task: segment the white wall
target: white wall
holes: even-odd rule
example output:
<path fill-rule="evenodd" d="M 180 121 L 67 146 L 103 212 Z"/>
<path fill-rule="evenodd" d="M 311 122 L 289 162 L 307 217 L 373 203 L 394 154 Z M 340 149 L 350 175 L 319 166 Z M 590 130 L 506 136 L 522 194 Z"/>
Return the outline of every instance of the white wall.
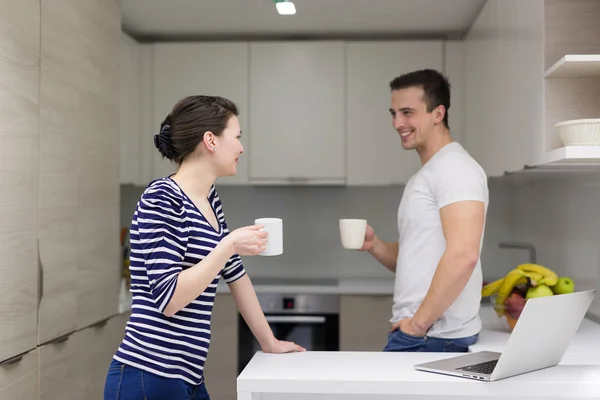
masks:
<path fill-rule="evenodd" d="M 530 241 L 535 245 L 538 253 L 538 262 L 554 270 L 559 274 L 572 277 L 576 283 L 576 290 L 595 288 L 600 289 L 600 214 L 598 210 L 600 203 L 600 176 L 586 179 L 573 177 L 554 181 L 540 181 L 533 185 L 516 188 L 511 203 L 512 216 L 510 225 L 513 239 Z M 592 307 L 592 312 L 600 319 L 600 302 L 597 298 Z"/>

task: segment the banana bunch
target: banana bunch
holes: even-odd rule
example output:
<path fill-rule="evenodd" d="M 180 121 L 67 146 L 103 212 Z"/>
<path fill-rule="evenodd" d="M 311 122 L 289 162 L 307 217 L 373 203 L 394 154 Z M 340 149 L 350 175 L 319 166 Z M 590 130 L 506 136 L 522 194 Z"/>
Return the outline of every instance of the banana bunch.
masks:
<path fill-rule="evenodd" d="M 557 274 L 553 271 L 543 266 L 536 264 L 527 263 L 518 265 L 515 269 L 509 271 L 505 277 L 497 280 L 488 284 L 482 288 L 482 297 L 488 297 L 497 293 L 495 301 L 495 311 L 500 318 L 504 312 L 504 302 L 510 296 L 512 291 L 515 286 L 527 284 L 534 286 L 543 285 L 552 286 L 556 285 L 558 278 Z"/>

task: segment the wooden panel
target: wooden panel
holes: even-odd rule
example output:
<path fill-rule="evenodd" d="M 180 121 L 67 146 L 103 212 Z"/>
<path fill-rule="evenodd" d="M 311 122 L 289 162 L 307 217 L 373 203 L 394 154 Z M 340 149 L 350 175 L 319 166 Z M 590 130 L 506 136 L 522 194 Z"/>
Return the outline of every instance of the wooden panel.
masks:
<path fill-rule="evenodd" d="M 38 262 L 37 258 L 38 180 L 39 59 L 40 44 L 39 39 L 39 0 L 2 0 L 0 4 L 0 122 L 0 211 L 1 218 L 0 231 L 0 361 L 32 349 L 36 346 L 37 334 Z M 15 397 L 10 396 L 1 398 L 19 398 L 19 394 L 15 393 Z"/>
<path fill-rule="evenodd" d="M 76 6 L 77 0 L 46 0 L 42 2 L 42 19 L 40 107 L 40 178 L 39 221 L 40 255 L 43 266 L 44 291 L 39 312 L 39 342 L 43 343 L 73 331 L 76 325 L 77 305 L 76 275 L 77 271 L 77 211 L 78 203 L 77 188 L 79 165 L 77 160 L 78 138 L 83 121 L 80 116 L 81 110 L 84 106 L 79 100 L 81 77 L 76 73 L 80 64 L 79 29 L 80 15 Z"/>
<path fill-rule="evenodd" d="M 42 22 L 41 141 L 40 236 L 41 256 L 44 267 L 44 292 L 40 312 L 40 342 L 44 342 L 107 317 L 117 311 L 119 283 L 119 97 L 120 11 L 116 0 L 99 2 L 92 0 L 47 0 L 42 3 Z"/>
<path fill-rule="evenodd" d="M 237 320 L 238 316 L 237 309 L 231 294 L 217 294 L 211 320 L 211 338 L 209 354 L 205 366 L 205 374 L 206 386 L 212 399 L 217 400 L 236 400 L 236 389 L 237 367 L 238 358 L 237 356 L 238 348 L 237 344 L 238 326 Z"/>
<path fill-rule="evenodd" d="M 0 399 L 13 400 L 33 400 L 38 399 L 38 350 L 34 350 L 24 355 L 18 362 L 7 364 L 0 364 Z"/>
<path fill-rule="evenodd" d="M 360 296 L 346 295 L 341 297 L 340 326 L 340 351 L 382 351 L 387 342 L 387 336 L 391 325 L 389 321 L 392 315 L 392 296 Z"/>
<path fill-rule="evenodd" d="M 600 54 L 600 25 L 598 21 L 600 17 L 600 1 L 596 0 L 545 0 L 544 6 L 545 32 L 545 69 L 549 68 L 567 54 Z"/>
<path fill-rule="evenodd" d="M 44 345 L 39 348 L 39 400 L 78 400 L 83 399 L 79 390 L 77 383 L 74 379 L 79 372 L 75 362 L 77 352 L 79 349 L 77 332 L 70 335 Z"/>
<path fill-rule="evenodd" d="M 81 12 L 79 52 L 81 56 L 76 64 L 79 89 L 78 95 L 81 107 L 77 122 L 79 129 L 78 133 L 76 159 L 78 167 L 78 204 L 76 220 L 77 224 L 75 245 L 78 251 L 77 266 L 77 327 L 82 328 L 115 314 L 118 309 L 118 295 L 120 287 L 119 225 L 120 205 L 119 173 L 120 75 L 120 58 L 121 27 L 119 2 L 115 0 L 78 0 L 77 5 Z"/>

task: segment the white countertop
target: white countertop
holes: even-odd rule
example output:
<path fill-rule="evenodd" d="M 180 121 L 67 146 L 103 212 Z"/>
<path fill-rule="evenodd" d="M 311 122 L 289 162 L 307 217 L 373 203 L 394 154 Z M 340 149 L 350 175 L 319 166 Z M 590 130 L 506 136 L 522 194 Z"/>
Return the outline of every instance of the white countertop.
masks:
<path fill-rule="evenodd" d="M 260 278 L 251 278 L 256 293 L 282 293 L 310 294 L 321 293 L 325 294 L 368 295 L 393 295 L 394 285 L 394 277 L 392 276 L 388 279 L 378 279 L 368 278 L 362 279 L 358 278 L 352 279 L 330 279 L 324 278 L 324 281 L 331 281 L 326 284 L 294 284 L 295 279 L 289 279 L 281 278 L 281 283 L 262 284 Z M 229 289 L 226 283 L 222 281 L 218 284 L 217 293 L 229 293 Z"/>
<path fill-rule="evenodd" d="M 551 399 L 600 398 L 600 354 L 570 354 L 557 366 L 493 382 L 484 382 L 413 370 L 415 364 L 456 356 L 456 353 L 402 353 L 380 352 L 313 352 L 282 354 L 266 354 L 259 351 L 237 379 L 239 398 L 260 399 L 341 399 L 353 395 L 366 395 L 350 398 L 355 399 L 392 399 L 391 395 L 396 399 L 432 398 L 439 399 L 446 396 L 453 399 L 478 398 L 505 400 L 507 396 L 517 399 Z M 253 397 L 248 393 L 261 393 Z M 296 394 L 293 398 L 284 394 Z M 278 394 L 269 396 L 269 392 Z"/>
<path fill-rule="evenodd" d="M 298 400 L 303 399 L 320 400 L 365 399 L 368 393 L 368 400 L 385 399 L 439 399 L 445 396 L 454 400 L 466 398 L 485 398 L 489 400 L 505 400 L 507 395 L 517 399 L 600 399 L 600 325 L 586 319 L 582 323 L 564 358 L 558 366 L 489 383 L 418 371 L 413 368 L 414 364 L 458 355 L 454 353 L 396 353 L 374 352 L 312 352 L 278 355 L 257 353 L 238 378 L 238 400 Z M 505 321 L 496 316 L 491 305 L 483 304 L 481 310 L 483 328 L 478 342 L 469 349 L 473 351 L 488 350 L 501 352 L 510 335 Z"/>

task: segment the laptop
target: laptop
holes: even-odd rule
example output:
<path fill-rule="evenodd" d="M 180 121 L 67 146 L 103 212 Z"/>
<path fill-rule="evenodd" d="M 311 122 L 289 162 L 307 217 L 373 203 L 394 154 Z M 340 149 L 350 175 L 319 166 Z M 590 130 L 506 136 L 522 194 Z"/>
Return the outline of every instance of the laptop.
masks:
<path fill-rule="evenodd" d="M 559 364 L 585 316 L 595 295 L 596 289 L 565 294 L 529 299 L 526 303 L 518 320 L 502 352 L 482 351 L 445 359 L 414 365 L 415 370 L 437 373 L 490 382 L 521 374 L 554 366 Z"/>

